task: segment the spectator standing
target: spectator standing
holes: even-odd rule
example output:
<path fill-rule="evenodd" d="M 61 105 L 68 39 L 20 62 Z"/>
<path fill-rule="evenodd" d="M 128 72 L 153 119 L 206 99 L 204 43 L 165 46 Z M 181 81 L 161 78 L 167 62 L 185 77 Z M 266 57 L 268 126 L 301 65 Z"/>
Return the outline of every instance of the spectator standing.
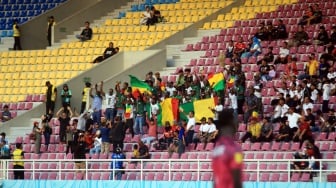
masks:
<path fill-rule="evenodd" d="M 87 110 L 86 106 L 89 94 L 90 94 L 91 87 L 91 83 L 90 82 L 86 82 L 82 92 L 82 100 L 80 113 L 82 114 L 85 110 L 86 108 Z"/>
<path fill-rule="evenodd" d="M 65 84 L 64 83 L 63 88 L 61 92 L 62 104 L 65 110 L 66 109 L 67 111 L 68 107 L 70 107 L 70 100 L 72 96 L 72 93 L 67 84 Z"/>
<path fill-rule="evenodd" d="M 102 138 L 100 132 L 101 131 L 97 131 L 95 135 L 93 146 L 93 148 L 91 148 L 89 154 L 90 152 L 90 156 L 91 158 L 93 154 L 99 154 L 101 152 Z"/>
<path fill-rule="evenodd" d="M 5 140 L 1 140 L 0 143 L 0 159 L 9 159 L 11 158 L 9 145 L 7 144 Z"/>
<path fill-rule="evenodd" d="M 237 98 L 238 110 L 238 114 L 244 114 L 243 108 L 245 101 L 245 82 L 242 80 L 237 80 L 236 83 L 236 88 Z"/>
<path fill-rule="evenodd" d="M 51 121 L 51 116 L 47 115 L 43 115 L 41 118 L 42 122 L 42 132 L 45 139 L 45 142 L 46 150 L 48 150 L 48 148 L 50 141 L 50 137 L 52 133 L 52 129 L 49 124 L 50 119 Z"/>
<path fill-rule="evenodd" d="M 324 82 L 322 87 L 323 91 L 322 97 L 323 99 L 322 108 L 322 112 L 324 113 L 328 113 L 329 109 L 329 102 L 331 90 L 330 82 L 329 80 L 325 80 L 325 82 Z"/>
<path fill-rule="evenodd" d="M 41 139 L 42 131 L 39 127 L 39 123 L 38 122 L 34 122 L 33 127 L 33 132 L 35 135 L 35 154 L 40 154 L 41 143 Z"/>
<path fill-rule="evenodd" d="M 66 113 L 63 107 L 62 106 L 56 114 L 60 123 L 60 128 L 59 133 L 60 143 L 65 143 L 66 139 L 66 127 L 71 124 L 70 123 L 71 118 L 73 115 L 72 111 L 70 107 L 68 107 L 69 115 Z"/>
<path fill-rule="evenodd" d="M 191 142 L 192 144 L 194 134 L 195 124 L 196 126 L 196 121 L 194 115 L 194 111 L 190 111 L 188 115 L 186 115 L 188 118 L 187 124 L 185 130 L 186 134 L 185 141 L 185 145 L 188 146 Z M 182 111 L 183 113 L 183 110 Z"/>
<path fill-rule="evenodd" d="M 52 46 L 52 37 L 54 33 L 53 32 L 54 27 L 56 23 L 54 17 L 55 16 L 50 16 L 48 19 L 47 35 L 48 45 L 51 46 Z"/>
<path fill-rule="evenodd" d="M 101 151 L 102 155 L 104 153 L 108 154 L 110 151 L 110 140 L 109 136 L 111 128 L 111 122 L 109 121 L 107 122 L 102 122 L 102 124 L 99 130 L 100 130 L 100 132 L 102 139 L 102 144 Z"/>
<path fill-rule="evenodd" d="M 123 153 L 121 148 L 119 147 L 114 151 L 113 152 L 111 157 L 112 159 L 111 165 L 111 169 L 113 169 L 113 171 L 111 173 L 110 179 L 113 180 L 114 180 L 114 177 L 117 180 L 121 180 L 122 178 L 122 174 L 125 172 L 121 170 L 124 169 L 123 164 L 123 160 L 127 158 L 126 157 L 124 153 Z"/>
<path fill-rule="evenodd" d="M 133 139 L 134 135 L 133 124 L 134 120 L 133 122 L 134 116 L 134 108 L 132 98 L 128 97 L 126 100 L 125 109 L 124 117 L 126 129 L 129 129 L 130 134 L 131 133 Z"/>
<path fill-rule="evenodd" d="M 14 43 L 13 50 L 22 50 L 20 39 L 21 35 L 21 32 L 18 24 L 18 20 L 15 19 L 13 23 L 13 31 Z"/>
<path fill-rule="evenodd" d="M 122 117 L 121 116 L 117 116 L 115 119 L 115 121 L 111 128 L 109 133 L 110 141 L 112 142 L 113 146 L 113 152 L 116 152 L 116 150 L 118 147 L 123 148 L 124 146 L 124 140 L 126 133 L 126 129 L 125 122 L 122 121 Z"/>
<path fill-rule="evenodd" d="M 292 138 L 297 131 L 298 129 L 298 123 L 297 125 L 298 120 L 302 117 L 300 114 L 294 112 L 294 108 L 292 107 L 291 106 L 288 110 L 287 114 L 286 115 L 287 117 L 290 130 L 290 138 Z"/>
<path fill-rule="evenodd" d="M 10 120 L 11 118 L 12 120 L 11 114 L 9 110 L 9 109 L 8 105 L 4 105 L 3 110 L 3 112 L 1 114 L 1 118 L 2 122 L 5 122 Z"/>
<path fill-rule="evenodd" d="M 53 114 L 54 112 L 55 104 L 57 96 L 57 88 L 53 86 L 50 82 L 51 81 L 47 81 L 45 85 L 46 85 L 47 88 L 46 93 L 46 114 Z"/>
<path fill-rule="evenodd" d="M 315 54 L 311 54 L 309 57 L 309 62 L 306 64 L 305 69 L 305 73 L 298 76 L 299 81 L 300 80 L 304 79 L 308 79 L 312 77 L 312 76 L 316 76 L 317 75 L 317 71 L 319 66 L 319 62 L 316 59 Z"/>
<path fill-rule="evenodd" d="M 212 166 L 214 173 L 214 188 L 243 188 L 242 182 L 243 156 L 242 151 L 239 144 L 234 141 L 234 136 L 236 132 L 236 127 L 234 117 L 231 110 L 225 109 L 219 116 L 219 120 L 218 124 L 219 130 L 219 136 L 216 143 L 216 146 L 213 151 L 212 156 Z"/>
<path fill-rule="evenodd" d="M 84 178 L 84 176 L 86 166 L 86 162 L 84 161 L 82 161 L 86 159 L 86 150 L 87 146 L 85 141 L 84 138 L 84 134 L 79 134 L 78 143 L 75 148 L 74 153 L 74 159 L 80 159 L 78 160 L 79 161 L 75 160 L 75 165 L 76 173 L 82 173 Z"/>
<path fill-rule="evenodd" d="M 15 181 L 17 179 L 24 179 L 24 160 L 23 162 L 24 157 L 24 153 L 22 149 L 22 144 L 20 143 L 16 143 L 16 148 L 13 152 L 13 159 L 14 177 Z"/>
<path fill-rule="evenodd" d="M 141 94 L 136 100 L 134 107 L 135 107 L 135 122 L 133 128 L 135 136 L 136 135 L 141 134 L 139 135 L 144 135 L 143 128 L 145 121 L 145 116 L 144 118 L 145 112 L 145 103 Z"/>
<path fill-rule="evenodd" d="M 103 82 L 102 80 L 99 89 L 98 88 L 98 84 L 95 84 L 95 93 L 93 96 L 92 89 L 90 90 L 90 94 L 91 98 L 93 98 L 92 106 L 93 114 L 92 113 L 93 118 L 93 122 L 98 124 L 99 126 L 101 122 L 102 107 L 103 93 Z"/>
<path fill-rule="evenodd" d="M 103 92 L 102 94 L 105 95 L 105 103 L 106 107 L 105 112 L 105 117 L 106 121 L 109 121 L 114 122 L 114 120 L 117 114 L 116 107 L 115 109 L 116 101 L 116 95 L 113 90 L 114 89 L 110 88 L 108 93 Z"/>
<path fill-rule="evenodd" d="M 66 154 L 70 153 L 69 152 L 70 149 L 72 154 L 73 153 L 75 148 L 73 147 L 75 146 L 74 141 L 74 134 L 73 130 L 74 131 L 72 127 L 69 124 L 66 128 Z"/>
<path fill-rule="evenodd" d="M 234 119 L 236 122 L 238 119 L 237 120 L 238 116 L 238 104 L 236 92 L 234 88 L 230 89 L 229 93 L 230 107 L 231 108 L 233 109 Z M 215 123 L 216 125 L 216 120 Z"/>
<path fill-rule="evenodd" d="M 85 23 L 85 27 L 82 31 L 80 35 L 75 35 L 77 36 L 75 37 L 83 42 L 89 40 L 91 40 L 93 32 L 91 28 L 90 29 L 90 24 L 87 20 Z"/>

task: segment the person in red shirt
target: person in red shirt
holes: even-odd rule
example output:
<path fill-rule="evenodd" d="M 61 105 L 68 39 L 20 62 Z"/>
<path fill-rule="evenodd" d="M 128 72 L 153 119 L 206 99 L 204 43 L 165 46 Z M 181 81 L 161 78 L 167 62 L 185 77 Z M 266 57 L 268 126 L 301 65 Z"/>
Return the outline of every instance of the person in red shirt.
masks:
<path fill-rule="evenodd" d="M 247 47 L 245 43 L 244 42 L 242 37 L 239 37 L 237 42 L 236 43 L 234 47 L 234 53 L 237 54 L 238 54 L 239 58 L 243 52 L 244 52 Z"/>
<path fill-rule="evenodd" d="M 218 138 L 217 136 L 216 146 L 213 151 L 212 166 L 214 174 L 214 188 L 242 188 L 242 180 L 243 156 L 242 151 L 239 144 L 234 141 L 234 136 L 236 131 L 236 127 L 234 119 L 233 110 L 225 109 L 219 113 L 217 124 L 219 131 Z"/>
<path fill-rule="evenodd" d="M 306 117 L 304 115 L 300 120 L 300 124 L 299 128 L 296 132 L 293 137 L 293 141 L 296 142 L 300 142 L 300 148 L 305 140 L 308 140 L 313 143 L 313 136 L 310 127 L 310 125 Z"/>

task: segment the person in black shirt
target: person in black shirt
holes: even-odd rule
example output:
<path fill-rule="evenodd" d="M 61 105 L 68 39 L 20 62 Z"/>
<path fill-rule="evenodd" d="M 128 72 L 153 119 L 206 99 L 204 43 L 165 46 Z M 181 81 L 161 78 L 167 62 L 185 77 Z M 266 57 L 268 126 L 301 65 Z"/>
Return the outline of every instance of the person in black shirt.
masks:
<path fill-rule="evenodd" d="M 84 138 L 84 134 L 80 134 L 78 139 L 78 143 L 75 148 L 74 153 L 74 159 L 79 159 L 81 160 L 86 159 L 86 144 Z M 76 173 L 85 173 L 86 164 L 85 161 L 75 161 L 75 168 L 81 170 L 77 170 Z M 83 178 L 84 176 L 83 174 Z"/>
<path fill-rule="evenodd" d="M 66 139 L 66 128 L 70 123 L 71 118 L 73 115 L 73 113 L 70 107 L 68 107 L 69 116 L 65 111 L 63 106 L 62 108 L 59 109 L 59 110 L 56 114 L 60 123 L 60 128 L 59 133 L 60 143 L 65 143 Z"/>
<path fill-rule="evenodd" d="M 55 20 L 53 16 L 50 16 L 48 20 L 47 36 L 47 38 L 49 46 L 53 45 L 52 44 L 52 29 L 55 24 Z"/>
<path fill-rule="evenodd" d="M 326 31 L 324 26 L 320 26 L 320 28 L 317 38 L 315 38 L 314 43 L 318 45 L 325 45 L 329 43 L 329 37 L 327 31 Z"/>
<path fill-rule="evenodd" d="M 332 32 L 330 36 L 330 41 L 333 42 L 331 43 L 335 45 L 336 43 L 336 26 L 333 26 L 332 28 Z"/>
<path fill-rule="evenodd" d="M 126 132 L 126 128 L 125 123 L 121 121 L 121 116 L 117 116 L 115 119 L 115 121 L 112 125 L 112 127 L 109 134 L 110 139 L 113 145 L 113 152 L 116 152 L 116 150 L 118 147 L 123 148 L 123 143 L 125 136 Z"/>
<path fill-rule="evenodd" d="M 49 114 L 50 115 L 54 113 L 55 103 L 57 96 L 57 88 L 53 86 L 50 82 L 51 81 L 47 81 L 45 85 L 46 85 L 47 89 L 46 94 L 46 114 Z"/>
<path fill-rule="evenodd" d="M 279 19 L 278 21 L 278 25 L 274 28 L 274 39 L 285 39 L 289 36 L 288 35 L 285 24 L 284 25 L 283 20 Z"/>
<path fill-rule="evenodd" d="M 102 56 L 98 56 L 93 62 L 94 63 L 99 63 L 108 58 L 112 56 L 117 53 L 115 47 L 114 49 L 114 45 L 113 42 L 110 42 L 109 45 L 110 46 L 106 48 Z"/>
<path fill-rule="evenodd" d="M 90 24 L 87 20 L 85 23 L 85 27 L 82 31 L 80 35 L 76 35 L 76 38 L 80 39 L 83 42 L 89 40 L 91 40 L 92 36 L 93 33 L 91 27 L 90 29 Z"/>

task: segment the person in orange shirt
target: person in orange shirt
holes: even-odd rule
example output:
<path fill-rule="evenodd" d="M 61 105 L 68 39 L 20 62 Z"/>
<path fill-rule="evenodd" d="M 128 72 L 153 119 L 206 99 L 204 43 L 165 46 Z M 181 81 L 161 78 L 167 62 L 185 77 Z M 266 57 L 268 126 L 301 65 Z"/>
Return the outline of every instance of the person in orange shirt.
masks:
<path fill-rule="evenodd" d="M 236 43 L 234 47 L 234 53 L 237 54 L 238 54 L 239 58 L 243 52 L 244 52 L 247 47 L 245 43 L 244 42 L 242 37 L 239 37 L 237 42 Z"/>
<path fill-rule="evenodd" d="M 293 76 L 297 76 L 298 72 L 296 62 L 297 64 L 297 59 L 296 57 L 290 58 L 289 56 L 288 61 L 290 62 L 286 64 L 285 71 L 285 76 L 284 74 L 285 78 L 287 78 L 288 79 Z"/>

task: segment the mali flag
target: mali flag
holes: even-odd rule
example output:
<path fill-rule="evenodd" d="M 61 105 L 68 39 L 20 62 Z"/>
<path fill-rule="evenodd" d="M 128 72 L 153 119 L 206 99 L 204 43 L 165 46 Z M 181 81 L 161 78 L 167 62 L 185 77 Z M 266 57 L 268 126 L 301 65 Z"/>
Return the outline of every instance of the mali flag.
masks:
<path fill-rule="evenodd" d="M 235 80 L 235 76 L 231 75 L 228 81 L 228 88 L 232 88 L 234 86 Z"/>
<path fill-rule="evenodd" d="M 210 85 L 213 89 L 215 91 L 224 90 L 225 88 L 225 82 L 223 73 L 217 73 L 215 74 L 210 74 L 208 77 L 208 81 Z"/>
<path fill-rule="evenodd" d="M 132 95 L 136 98 L 138 98 L 135 96 L 139 96 L 139 93 L 144 93 L 146 92 L 151 93 L 152 89 L 146 82 L 140 80 L 134 76 L 130 75 L 129 74 L 130 80 L 130 84 L 132 89 L 132 93 L 136 95 Z"/>
<path fill-rule="evenodd" d="M 158 125 L 164 125 L 166 121 L 169 121 L 172 126 L 175 120 L 176 121 L 178 120 L 179 104 L 179 100 L 175 98 L 167 98 L 162 101 L 160 105 L 160 112 L 158 116 L 157 117 L 157 121 Z"/>

